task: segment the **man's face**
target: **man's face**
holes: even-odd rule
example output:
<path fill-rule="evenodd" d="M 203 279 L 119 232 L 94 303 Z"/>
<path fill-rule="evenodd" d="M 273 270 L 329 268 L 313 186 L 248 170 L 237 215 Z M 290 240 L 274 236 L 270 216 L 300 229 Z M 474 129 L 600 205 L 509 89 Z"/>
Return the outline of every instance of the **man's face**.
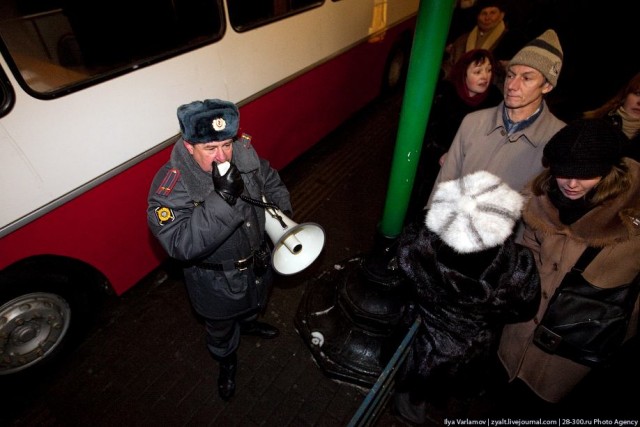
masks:
<path fill-rule="evenodd" d="M 192 144 L 188 142 L 184 141 L 184 146 L 203 171 L 210 173 L 212 172 L 212 166 L 213 162 L 219 164 L 227 161 L 231 161 L 233 148 L 233 139 L 229 139 L 224 141 L 216 141 L 205 143 Z"/>
<path fill-rule="evenodd" d="M 498 7 L 492 6 L 483 8 L 479 13 L 477 17 L 477 24 L 480 31 L 484 32 L 488 31 L 492 29 L 501 22 L 504 18 L 504 13 Z"/>
<path fill-rule="evenodd" d="M 535 111 L 542 101 L 543 95 L 551 91 L 553 87 L 537 69 L 524 65 L 514 65 L 508 68 L 504 86 L 504 103 L 507 108 L 514 109 L 529 107 Z"/>

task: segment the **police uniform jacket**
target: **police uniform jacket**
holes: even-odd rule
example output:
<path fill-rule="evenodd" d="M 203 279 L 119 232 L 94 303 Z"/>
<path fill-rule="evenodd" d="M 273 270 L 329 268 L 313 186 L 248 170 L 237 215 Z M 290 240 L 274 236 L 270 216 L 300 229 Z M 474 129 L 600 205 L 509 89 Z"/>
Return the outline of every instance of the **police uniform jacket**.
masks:
<path fill-rule="evenodd" d="M 235 206 L 231 206 L 215 192 L 211 174 L 203 171 L 193 159 L 184 146 L 183 140 L 179 139 L 173 149 L 170 160 L 156 175 L 151 186 L 148 198 L 147 220 L 151 231 L 171 257 L 184 262 L 184 273 L 187 289 L 194 308 L 200 315 L 212 319 L 226 319 L 249 313 L 266 305 L 267 290 L 273 274 L 270 267 L 264 275 L 256 274 L 252 263 L 247 263 L 248 269 L 236 261 L 247 259 L 263 245 L 265 237 L 265 209 L 238 198 Z M 278 173 L 266 160 L 259 158 L 247 134 L 234 141 L 232 161 L 240 172 L 245 186 L 243 195 L 262 202 L 262 196 L 285 212 L 291 212 L 290 195 Z"/>
<path fill-rule="evenodd" d="M 544 314 L 550 299 L 566 274 L 574 265 L 587 246 L 595 246 L 603 248 L 585 269 L 583 275 L 586 280 L 595 286 L 603 288 L 612 288 L 630 283 L 640 270 L 640 164 L 630 159 L 625 159 L 630 169 L 632 186 L 627 192 L 594 208 L 572 224 L 566 225 L 560 221 L 558 211 L 546 195 L 536 196 L 530 199 L 523 213 L 526 226 L 522 242 L 533 251 L 540 275 L 542 292 L 540 305 L 534 318 L 529 321 L 505 326 L 499 348 L 499 356 L 508 373 L 510 379 L 520 378 L 540 397 L 551 402 L 557 402 L 570 392 L 585 376 L 592 369 L 562 357 L 546 353 L 533 343 L 534 330 Z M 638 319 L 638 301 L 630 322 L 627 339 L 636 334 Z"/>

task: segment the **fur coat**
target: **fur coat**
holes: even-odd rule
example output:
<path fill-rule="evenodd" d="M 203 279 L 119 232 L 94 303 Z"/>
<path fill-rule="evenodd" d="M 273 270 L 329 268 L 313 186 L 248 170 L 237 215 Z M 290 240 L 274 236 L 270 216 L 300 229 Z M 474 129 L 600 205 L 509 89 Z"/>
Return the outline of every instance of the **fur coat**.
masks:
<path fill-rule="evenodd" d="M 463 254 L 457 253 L 424 225 L 412 224 L 405 229 L 398 242 L 398 261 L 400 270 L 406 275 L 408 290 L 412 296 L 413 303 L 409 305 L 406 315 L 408 324 L 419 316 L 421 323 L 404 364 L 399 373 L 400 381 L 412 391 L 438 390 L 441 394 L 446 389 L 471 391 L 483 381 L 489 361 L 494 359 L 503 324 L 531 319 L 540 301 L 540 283 L 534 259 L 529 249 L 515 243 L 515 234 L 511 235 L 502 245 L 478 252 Z"/>

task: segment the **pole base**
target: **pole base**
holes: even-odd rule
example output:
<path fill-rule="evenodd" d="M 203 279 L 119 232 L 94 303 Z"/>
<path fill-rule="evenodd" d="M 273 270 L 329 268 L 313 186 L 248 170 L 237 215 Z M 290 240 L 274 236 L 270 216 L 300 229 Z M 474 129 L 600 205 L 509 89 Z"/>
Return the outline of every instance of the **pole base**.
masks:
<path fill-rule="evenodd" d="M 380 285 L 377 280 L 370 280 L 370 275 L 363 266 L 365 259 L 361 257 L 355 257 L 337 265 L 335 269 L 324 273 L 315 282 L 310 283 L 300 303 L 294 322 L 298 332 L 308 345 L 316 362 L 327 375 L 333 378 L 363 386 L 370 387 L 375 383 L 403 336 L 396 331 L 404 306 L 404 299 L 394 286 Z"/>

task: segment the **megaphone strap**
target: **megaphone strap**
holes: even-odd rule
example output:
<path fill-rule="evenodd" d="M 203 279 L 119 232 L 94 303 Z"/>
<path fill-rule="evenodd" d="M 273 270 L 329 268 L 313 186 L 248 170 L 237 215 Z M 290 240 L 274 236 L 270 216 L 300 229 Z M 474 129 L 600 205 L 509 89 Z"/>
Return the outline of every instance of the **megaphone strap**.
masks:
<path fill-rule="evenodd" d="M 255 199 L 253 199 L 245 195 L 241 195 L 240 198 L 245 201 L 249 203 L 266 209 L 270 208 L 271 209 L 275 209 L 280 210 L 280 209 L 277 205 L 273 203 L 260 201 Z"/>

